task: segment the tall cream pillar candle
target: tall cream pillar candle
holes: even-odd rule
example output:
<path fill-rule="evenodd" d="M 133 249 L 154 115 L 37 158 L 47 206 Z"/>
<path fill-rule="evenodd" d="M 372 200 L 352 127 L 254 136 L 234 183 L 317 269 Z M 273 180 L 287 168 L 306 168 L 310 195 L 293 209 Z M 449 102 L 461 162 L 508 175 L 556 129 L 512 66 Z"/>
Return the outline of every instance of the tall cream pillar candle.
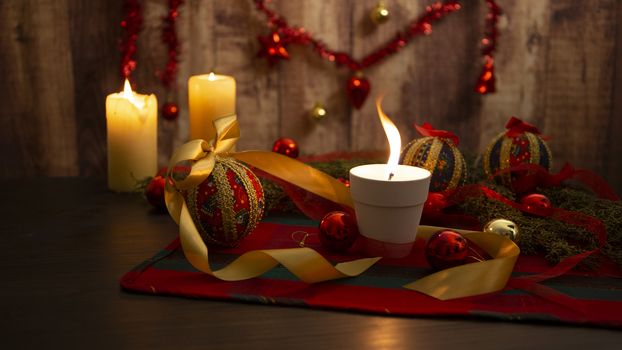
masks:
<path fill-rule="evenodd" d="M 155 174 L 157 170 L 157 100 L 155 95 L 141 95 L 132 91 L 128 81 L 126 79 L 124 91 L 120 93 L 114 93 L 107 96 L 106 103 L 107 133 L 108 165 L 108 189 L 119 192 L 129 192 L 135 189 L 138 181 Z"/>
<path fill-rule="evenodd" d="M 211 74 L 198 75 L 190 77 L 188 84 L 190 123 L 190 139 L 203 139 L 208 140 L 213 137 L 215 132 L 212 124 L 212 120 L 225 116 L 235 114 L 236 94 L 236 84 L 234 78 L 230 76 Z"/>

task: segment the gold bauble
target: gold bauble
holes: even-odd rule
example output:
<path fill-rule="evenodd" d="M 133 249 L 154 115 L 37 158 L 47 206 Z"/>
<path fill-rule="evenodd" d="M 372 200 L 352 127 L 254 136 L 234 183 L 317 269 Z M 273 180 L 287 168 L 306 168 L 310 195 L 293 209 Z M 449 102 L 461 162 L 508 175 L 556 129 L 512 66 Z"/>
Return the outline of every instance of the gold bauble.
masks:
<path fill-rule="evenodd" d="M 372 10 L 370 13 L 370 17 L 373 23 L 378 24 L 382 24 L 388 21 L 390 14 L 389 10 L 387 8 L 383 2 L 379 2 Z"/>
<path fill-rule="evenodd" d="M 493 233 L 504 236 L 510 239 L 515 242 L 519 241 L 520 235 L 520 231 L 518 225 L 512 221 L 504 219 L 493 219 L 484 225 L 483 232 Z"/>
<path fill-rule="evenodd" d="M 325 118 L 327 114 L 326 110 L 322 104 L 318 102 L 318 104 L 317 102 L 311 111 L 310 110 L 310 115 L 313 119 L 317 120 L 321 120 Z"/>

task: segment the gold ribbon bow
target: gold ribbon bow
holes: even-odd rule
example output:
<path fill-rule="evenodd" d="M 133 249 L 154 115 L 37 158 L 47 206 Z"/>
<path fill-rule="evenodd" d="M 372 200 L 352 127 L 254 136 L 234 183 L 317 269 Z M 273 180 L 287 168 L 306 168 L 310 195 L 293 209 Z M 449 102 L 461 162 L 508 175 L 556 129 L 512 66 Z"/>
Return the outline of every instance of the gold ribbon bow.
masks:
<path fill-rule="evenodd" d="M 232 115 L 215 120 L 216 137 L 209 142 L 202 140 L 193 140 L 180 147 L 174 154 L 169 164 L 169 179 L 167 183 L 165 197 L 169 213 L 179 225 L 181 246 L 188 261 L 197 269 L 225 281 L 239 281 L 259 276 L 280 264 L 304 282 L 311 283 L 356 276 L 364 272 L 381 258 L 366 258 L 338 264 L 334 266 L 313 249 L 301 248 L 259 250 L 247 252 L 222 269 L 215 271 L 210 267 L 208 249 L 196 228 L 183 197 L 178 191 L 197 186 L 209 176 L 219 155 L 232 157 L 335 203 L 352 208 L 352 202 L 348 188 L 334 178 L 303 163 L 274 152 L 250 151 L 230 153 L 240 134 L 236 116 Z M 498 291 L 505 287 L 520 251 L 512 241 L 502 236 L 482 232 L 457 230 L 492 256 L 491 260 L 459 266 L 434 273 L 404 286 L 442 300 L 471 296 Z M 417 239 L 426 239 L 441 227 L 419 226 Z"/>
<path fill-rule="evenodd" d="M 228 153 L 239 139 L 239 128 L 236 116 L 232 115 L 214 120 L 216 137 L 209 142 L 202 140 L 193 140 L 181 146 L 174 154 L 169 164 L 171 182 L 167 181 L 165 198 L 169 213 L 180 227 L 180 241 L 186 258 L 197 269 L 225 281 L 237 281 L 257 277 L 280 264 L 286 268 L 304 282 L 312 283 L 359 275 L 380 259 L 378 258 L 366 258 L 338 264 L 334 266 L 313 249 L 302 248 L 260 250 L 247 252 L 222 269 L 215 271 L 210 267 L 208 249 L 196 228 L 180 190 L 186 190 L 198 185 L 208 177 L 213 169 L 218 155 L 231 156 L 276 176 L 338 203 L 351 206 L 347 189 L 341 183 L 327 175 L 290 158 L 271 152 L 250 152 Z"/>

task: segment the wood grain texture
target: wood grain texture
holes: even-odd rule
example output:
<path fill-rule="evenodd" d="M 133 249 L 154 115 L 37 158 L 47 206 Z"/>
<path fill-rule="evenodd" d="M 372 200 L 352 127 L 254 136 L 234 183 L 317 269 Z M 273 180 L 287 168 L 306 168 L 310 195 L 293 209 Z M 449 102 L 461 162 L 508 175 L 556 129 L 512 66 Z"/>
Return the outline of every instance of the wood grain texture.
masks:
<path fill-rule="evenodd" d="M 119 277 L 161 249 L 176 236 L 176 226 L 168 216 L 153 214 L 140 196 L 116 195 L 106 190 L 104 179 L 39 179 L 35 181 L 5 180 L 5 195 L 16 200 L 0 202 L 0 245 L 3 281 L 0 296 L 2 343 L 6 349 L 62 348 L 145 349 L 408 349 L 535 349 L 616 349 L 622 340 L 622 332 L 612 330 L 551 325 L 472 320 L 393 317 L 298 308 L 132 294 L 119 290 Z M 37 213 L 37 220 L 32 220 L 32 212 Z"/>
<path fill-rule="evenodd" d="M 289 47 L 292 58 L 271 67 L 258 56 L 257 36 L 269 33 L 264 16 L 256 11 L 252 0 L 188 0 L 181 7 L 177 28 L 182 50 L 176 86 L 167 92 L 156 75 L 166 62 L 166 48 L 161 41 L 162 17 L 167 11 L 166 0 L 144 0 L 144 29 L 139 38 L 138 68 L 134 76 L 138 92 L 157 94 L 159 103 L 176 100 L 180 107 L 180 118 L 172 123 L 159 117 L 159 163 L 164 166 L 174 149 L 188 139 L 187 80 L 192 75 L 214 71 L 234 76 L 237 82 L 237 111 L 243 132 L 238 149 L 270 149 L 273 141 L 282 135 L 297 138 L 303 155 L 338 150 L 386 149 L 387 143 L 375 111 L 374 97 L 385 93 L 384 109 L 398 123 L 404 143 L 417 136 L 411 123 L 429 121 L 437 127 L 451 130 L 460 135 L 462 151 L 477 155 L 512 114 L 534 123 L 553 138 L 551 143 L 558 167 L 565 161 L 600 172 L 620 193 L 622 189 L 621 132 L 621 68 L 620 2 L 615 0 L 591 1 L 569 0 L 498 0 L 504 11 L 496 59 L 497 93 L 480 97 L 472 91 L 480 67 L 479 46 L 486 12 L 483 0 L 462 1 L 463 8 L 435 25 L 431 36 L 417 38 L 398 54 L 365 71 L 373 89 L 362 109 L 354 110 L 345 97 L 345 84 L 351 72 L 319 59 L 309 48 Z M 0 5 L 0 72 L 4 78 L 0 80 L 0 178 L 49 175 L 105 174 L 106 158 L 104 96 L 120 89 L 118 44 L 123 0 L 103 1 L 5 0 Z M 276 0 L 268 5 L 286 16 L 291 25 L 303 26 L 334 49 L 346 51 L 358 59 L 386 42 L 424 10 L 430 0 L 393 0 L 385 2 L 392 15 L 388 23 L 377 26 L 370 23 L 369 14 L 377 0 L 338 1 Z M 313 122 L 307 114 L 317 101 L 325 105 L 329 116 L 321 122 Z"/>
<path fill-rule="evenodd" d="M 66 116 L 76 122 L 77 164 L 81 175 L 98 175 L 106 172 L 106 134 L 105 95 L 117 91 L 121 91 L 122 83 L 119 77 L 118 58 L 114 55 L 101 53 L 117 53 L 120 30 L 120 4 L 110 4 L 99 1 L 70 1 L 68 10 L 70 32 L 74 98 L 74 115 Z M 61 131 L 57 136 L 62 137 L 69 136 Z M 72 100 L 60 100 L 69 104 Z"/>
<path fill-rule="evenodd" d="M 190 76 L 206 73 L 213 69 L 215 60 L 215 51 L 213 46 L 215 34 L 214 30 L 215 22 L 213 1 L 191 0 L 180 7 L 180 14 L 177 21 L 177 31 L 182 51 L 176 87 L 176 100 L 180 107 L 180 113 L 177 121 L 171 123 L 177 125 L 177 131 L 173 141 L 173 150 L 188 140 L 189 134 L 188 93 L 187 83 Z"/>
<path fill-rule="evenodd" d="M 350 106 L 344 96 L 348 72 L 321 58 L 308 47 L 297 47 L 290 48 L 291 61 L 279 67 L 280 78 L 279 91 L 280 115 L 279 136 L 291 137 L 304 146 L 303 151 L 307 154 L 325 153 L 349 148 Z M 349 26 L 344 26 L 350 21 L 353 2 L 340 0 L 322 1 L 322 7 L 314 2 L 279 1 L 278 9 L 293 24 L 299 25 L 322 40 L 331 49 L 349 53 L 351 44 Z M 328 114 L 324 120 L 318 121 L 310 117 L 310 112 L 316 103 L 324 105 Z"/>
<path fill-rule="evenodd" d="M 483 19 L 486 7 L 481 1 L 466 1 L 460 11 L 450 14 L 443 20 L 434 25 L 432 34 L 418 39 L 413 44 L 414 48 L 413 59 L 415 64 L 411 71 L 410 79 L 402 82 L 404 92 L 399 109 L 408 116 L 408 121 L 401 130 L 408 130 L 410 139 L 421 136 L 413 130 L 413 122 L 422 123 L 427 121 L 437 128 L 451 131 L 460 136 L 460 146 L 462 150 L 474 153 L 478 145 L 481 134 L 479 128 L 480 109 L 481 101 L 486 98 L 474 93 L 474 86 L 481 69 L 479 50 L 479 44 L 483 31 Z M 428 0 L 422 0 L 417 4 L 420 11 L 428 4 Z"/>
<path fill-rule="evenodd" d="M 546 60 L 545 80 L 542 92 L 545 98 L 544 118 L 539 123 L 551 138 L 550 146 L 559 166 L 564 159 L 573 164 L 600 172 L 605 169 L 605 163 L 610 160 L 606 151 L 612 106 L 611 93 L 613 88 L 615 37 L 616 1 L 582 1 L 560 0 L 550 2 L 549 36 Z"/>
<path fill-rule="evenodd" d="M 385 96 L 382 105 L 384 111 L 395 123 L 401 132 L 403 145 L 410 139 L 408 130 L 413 127 L 408 125 L 409 115 L 412 111 L 402 109 L 401 102 L 411 96 L 411 91 L 406 85 L 415 78 L 413 74 L 413 69 L 415 65 L 413 46 L 422 40 L 426 40 L 431 38 L 417 38 L 414 43 L 402 49 L 401 52 L 388 58 L 377 66 L 372 67 L 364 72 L 371 85 L 371 90 L 367 100 L 360 110 L 352 109 L 352 126 L 351 131 L 352 149 L 357 150 L 382 149 L 389 149 L 386 137 L 379 121 L 375 105 L 376 98 L 381 95 Z M 373 0 L 356 1 L 353 10 L 352 24 L 353 32 L 352 55 L 359 59 L 376 50 L 394 37 L 397 32 L 403 30 L 413 18 L 425 9 L 416 2 L 403 0 L 392 2 L 390 9 L 391 17 L 389 21 L 381 25 L 374 25 L 369 18 L 369 13 L 378 2 Z"/>
<path fill-rule="evenodd" d="M 269 150 L 278 133 L 278 127 L 280 115 L 279 106 L 278 71 L 269 69 L 264 60 L 257 59 L 258 46 L 256 36 L 267 32 L 265 21 L 255 10 L 253 2 L 242 0 L 217 0 L 214 8 L 216 19 L 214 44 L 216 55 L 215 67 L 217 72 L 233 76 L 236 80 L 237 86 L 236 108 L 241 128 L 242 136 L 237 149 L 256 149 Z"/>
<path fill-rule="evenodd" d="M 503 128 L 510 116 L 516 116 L 537 125 L 541 125 L 544 115 L 544 96 L 541 92 L 545 82 L 546 52 L 549 34 L 550 1 L 540 0 L 530 0 L 528 1 L 507 1 L 502 4 L 506 15 L 501 18 L 499 44 L 495 56 L 497 80 L 497 92 L 481 98 L 482 104 L 479 114 L 479 146 L 475 149 L 483 151 L 487 145 Z"/>
<path fill-rule="evenodd" d="M 622 174 L 622 161 L 619 159 L 622 154 L 622 137 L 620 137 L 622 133 L 622 84 L 622 3 L 616 2 L 616 8 L 617 15 L 616 22 L 616 35 L 615 74 L 612 75 L 613 83 L 613 90 L 611 95 L 613 107 L 610 113 L 609 119 L 611 124 L 609 128 L 608 137 L 607 141 L 608 145 L 604 148 L 609 159 L 605 164 L 604 176 L 612 183 L 615 189 L 618 194 L 622 193 L 622 180 L 620 174 Z"/>
<path fill-rule="evenodd" d="M 3 140 L 0 157 L 3 162 L 1 167 L 3 176 L 78 175 L 77 160 L 76 127 L 74 106 L 71 102 L 74 98 L 71 46 L 67 6 L 67 1 L 33 1 L 3 1 L 1 5 L 1 41 L 3 82 L 0 90 L 3 94 L 2 123 L 3 134 L 7 134 L 7 138 Z"/>

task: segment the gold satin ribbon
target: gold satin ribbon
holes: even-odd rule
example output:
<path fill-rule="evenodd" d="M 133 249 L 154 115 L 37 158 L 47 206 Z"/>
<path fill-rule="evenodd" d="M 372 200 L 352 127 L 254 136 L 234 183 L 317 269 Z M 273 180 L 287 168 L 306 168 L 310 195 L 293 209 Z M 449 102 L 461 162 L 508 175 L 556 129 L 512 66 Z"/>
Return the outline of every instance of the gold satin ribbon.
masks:
<path fill-rule="evenodd" d="M 202 140 L 193 140 L 178 148 L 169 162 L 169 177 L 173 182 L 167 181 L 165 199 L 170 214 L 180 227 L 180 240 L 186 258 L 197 269 L 225 281 L 239 281 L 259 276 L 280 264 L 304 282 L 313 283 L 359 275 L 381 258 L 366 258 L 338 264 L 334 266 L 313 249 L 302 248 L 260 250 L 247 252 L 222 269 L 215 271 L 210 266 L 208 249 L 196 228 L 180 190 L 187 190 L 202 183 L 210 174 L 214 167 L 217 156 L 231 156 L 337 203 L 352 207 L 349 192 L 345 186 L 330 176 L 293 159 L 271 152 L 262 152 L 254 151 L 235 153 L 228 153 L 239 139 L 239 127 L 235 115 L 216 119 L 214 123 L 217 136 L 209 142 Z"/>
<path fill-rule="evenodd" d="M 494 259 L 457 266 L 434 273 L 404 286 L 405 288 L 418 291 L 441 300 L 446 300 L 495 292 L 503 289 L 510 277 L 516 261 L 520 253 L 519 247 L 511 240 L 503 236 L 491 233 L 450 229 L 460 233 L 466 238 L 487 252 Z M 417 239 L 427 240 L 432 234 L 446 228 L 422 225 L 418 227 Z"/>
<path fill-rule="evenodd" d="M 251 151 L 229 153 L 239 138 L 240 132 L 236 116 L 232 115 L 214 120 L 216 137 L 208 142 L 201 140 L 190 141 L 176 150 L 169 164 L 169 179 L 166 185 L 165 199 L 169 213 L 180 227 L 180 239 L 185 256 L 195 268 L 222 280 L 231 281 L 245 280 L 259 276 L 280 264 L 304 282 L 311 283 L 356 276 L 364 272 L 381 258 L 366 258 L 338 264 L 334 266 L 313 249 L 301 248 L 259 250 L 247 252 L 222 269 L 215 271 L 210 266 L 208 249 L 196 228 L 180 190 L 186 190 L 198 185 L 210 175 L 218 156 L 232 157 L 331 201 L 347 207 L 353 207 L 349 189 L 332 177 L 301 162 L 273 152 Z M 492 260 L 459 266 L 435 273 L 403 286 L 439 299 L 445 300 L 493 292 L 503 289 L 510 276 L 519 253 L 518 247 L 510 240 L 502 236 L 480 232 L 457 230 L 492 256 Z M 418 239 L 425 239 L 441 228 L 429 226 L 420 226 L 417 235 Z"/>

